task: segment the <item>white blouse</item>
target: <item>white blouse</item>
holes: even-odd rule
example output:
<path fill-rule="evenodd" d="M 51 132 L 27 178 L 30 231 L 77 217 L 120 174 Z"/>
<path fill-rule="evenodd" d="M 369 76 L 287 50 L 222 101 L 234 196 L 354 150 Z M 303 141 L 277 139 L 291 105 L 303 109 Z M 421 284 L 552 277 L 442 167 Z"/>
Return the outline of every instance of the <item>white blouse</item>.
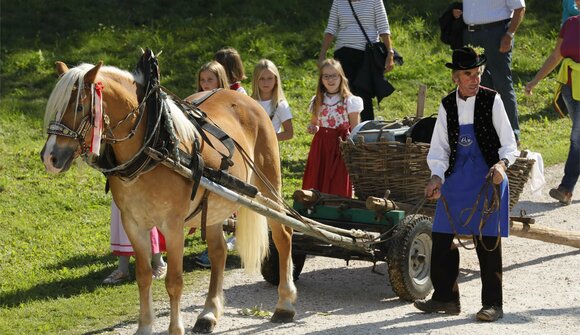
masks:
<path fill-rule="evenodd" d="M 277 108 L 273 111 L 271 100 L 262 100 L 258 101 L 267 113 L 271 120 L 276 133 L 280 133 L 282 124 L 283 123 L 288 120 L 293 118 L 289 104 L 286 100 L 281 100 L 278 104 Z"/>

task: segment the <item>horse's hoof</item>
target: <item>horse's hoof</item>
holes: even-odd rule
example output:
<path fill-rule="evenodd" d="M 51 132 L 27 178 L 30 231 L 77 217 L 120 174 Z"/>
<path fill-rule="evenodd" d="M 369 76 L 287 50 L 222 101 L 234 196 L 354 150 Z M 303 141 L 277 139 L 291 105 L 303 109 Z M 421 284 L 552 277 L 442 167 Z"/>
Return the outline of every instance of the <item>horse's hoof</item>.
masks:
<path fill-rule="evenodd" d="M 216 321 L 211 319 L 206 319 L 202 318 L 197 320 L 194 326 L 193 331 L 195 333 L 209 333 L 213 332 L 214 329 L 216 324 Z"/>
<path fill-rule="evenodd" d="M 271 318 L 271 322 L 278 323 L 285 323 L 292 322 L 295 315 L 294 311 L 283 310 L 277 309 Z"/>

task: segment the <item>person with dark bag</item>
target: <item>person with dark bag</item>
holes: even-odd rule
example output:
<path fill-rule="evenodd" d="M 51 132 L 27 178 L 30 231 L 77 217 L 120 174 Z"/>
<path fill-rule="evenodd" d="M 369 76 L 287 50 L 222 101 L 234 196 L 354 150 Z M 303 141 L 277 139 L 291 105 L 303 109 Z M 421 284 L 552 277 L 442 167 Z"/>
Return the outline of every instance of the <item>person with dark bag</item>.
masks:
<path fill-rule="evenodd" d="M 452 2 L 447 8 L 443 14 L 439 17 L 440 33 L 440 38 L 443 43 L 449 45 L 452 50 L 463 47 L 463 31 L 466 25 L 463 21 L 462 14 L 463 4 L 460 2 Z"/>
<path fill-rule="evenodd" d="M 379 0 L 334 0 L 331 7 L 328 22 L 323 39 L 318 61 L 319 65 L 326 59 L 326 53 L 336 36 L 334 56 L 341 63 L 349 83 L 350 90 L 356 95 L 362 97 L 364 104 L 364 109 L 361 114 L 362 121 L 374 119 L 373 99 L 375 95 L 379 100 L 392 93 L 395 89 L 384 79 L 384 73 L 392 71 L 395 64 L 395 55 L 392 45 L 390 28 L 385 8 L 383 2 Z M 367 52 L 365 57 L 365 50 L 369 42 L 378 42 L 380 37 L 387 53 L 378 71 L 371 69 L 369 63 L 374 60 Z M 374 93 L 376 87 L 382 89 L 382 93 Z M 360 85 L 355 85 L 356 81 Z"/>

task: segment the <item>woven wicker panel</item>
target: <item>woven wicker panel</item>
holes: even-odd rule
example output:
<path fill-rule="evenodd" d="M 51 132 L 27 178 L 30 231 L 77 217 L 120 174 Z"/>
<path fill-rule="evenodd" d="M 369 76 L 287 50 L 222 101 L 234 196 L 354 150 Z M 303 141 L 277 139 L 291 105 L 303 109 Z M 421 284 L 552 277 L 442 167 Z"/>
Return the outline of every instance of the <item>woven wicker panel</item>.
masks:
<path fill-rule="evenodd" d="M 390 190 L 390 199 L 405 203 L 414 204 L 420 201 L 424 196 L 424 189 L 430 177 L 430 171 L 426 161 L 427 154 L 430 146 L 424 143 L 377 142 L 367 143 L 362 142 L 356 143 L 349 141 L 341 141 L 340 148 L 355 190 L 356 197 L 361 200 L 366 200 L 368 196 L 384 197 L 386 191 Z M 510 209 L 517 203 L 524 186 L 528 179 L 534 160 L 525 158 L 518 158 L 514 164 L 507 171 L 510 189 Z M 434 207 L 433 203 L 425 203 L 427 207 Z"/>
<path fill-rule="evenodd" d="M 417 203 L 424 195 L 424 188 L 430 177 L 430 171 L 426 162 L 426 156 L 430 146 L 426 144 L 391 142 L 355 143 L 348 141 L 342 141 L 340 145 L 341 151 L 354 187 L 356 196 L 363 201 L 369 196 L 383 197 L 387 188 L 391 192 L 389 198 L 400 202 Z"/>
<path fill-rule="evenodd" d="M 524 157 L 516 158 L 516 162 L 508 168 L 507 173 L 509 182 L 510 192 L 510 205 L 510 211 L 516 203 L 517 203 L 525 185 L 528 180 L 533 166 L 536 160 L 526 158 Z M 522 152 L 524 155 L 525 157 L 525 152 Z"/>

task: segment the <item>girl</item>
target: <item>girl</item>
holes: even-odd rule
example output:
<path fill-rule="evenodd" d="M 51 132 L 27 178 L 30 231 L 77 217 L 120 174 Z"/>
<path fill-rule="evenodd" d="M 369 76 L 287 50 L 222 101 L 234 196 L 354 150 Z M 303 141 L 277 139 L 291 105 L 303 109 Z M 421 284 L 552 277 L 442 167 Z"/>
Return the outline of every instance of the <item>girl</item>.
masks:
<path fill-rule="evenodd" d="M 361 98 L 352 94 L 348 87 L 348 83 L 340 63 L 333 59 L 326 59 L 321 63 L 316 95 L 311 99 L 310 110 L 312 114 L 310 123 L 307 129 L 309 133 L 314 134 L 304 174 L 302 189 L 316 189 L 323 193 L 333 194 L 350 198 L 352 194 L 352 188 L 347 170 L 339 149 L 339 138 L 345 139 L 353 128 L 359 123 L 359 116 L 363 108 L 363 102 Z"/>
<path fill-rule="evenodd" d="M 228 87 L 227 80 L 227 76 L 224 68 L 221 64 L 216 61 L 210 61 L 202 66 L 198 72 L 197 84 L 198 82 L 197 92 L 213 90 L 219 88 L 224 88 Z"/>
<path fill-rule="evenodd" d="M 227 75 L 228 83 L 230 89 L 235 90 L 242 93 L 247 94 L 246 90 L 241 86 L 241 81 L 247 78 L 245 75 L 243 63 L 240 55 L 235 48 L 228 47 L 218 50 L 214 56 L 214 59 L 221 64 L 224 68 Z"/>
<path fill-rule="evenodd" d="M 252 98 L 259 102 L 268 114 L 277 134 L 278 141 L 290 140 L 293 136 L 292 114 L 288 103 L 285 98 L 279 73 L 277 68 L 274 63 L 266 59 L 261 59 L 254 68 L 252 86 Z"/>
<path fill-rule="evenodd" d="M 109 276 L 104 279 L 103 284 L 115 284 L 130 280 L 129 269 L 129 258 L 134 255 L 134 251 L 128 237 L 125 232 L 122 224 L 120 211 L 113 200 L 111 206 L 111 220 L 110 224 L 111 238 L 111 249 L 113 254 L 119 257 L 118 268 L 113 271 Z M 161 253 L 166 251 L 165 240 L 162 234 L 154 227 L 150 232 L 152 256 L 153 271 L 152 275 L 154 279 L 161 279 L 165 278 L 167 271 L 167 266 Z"/>

